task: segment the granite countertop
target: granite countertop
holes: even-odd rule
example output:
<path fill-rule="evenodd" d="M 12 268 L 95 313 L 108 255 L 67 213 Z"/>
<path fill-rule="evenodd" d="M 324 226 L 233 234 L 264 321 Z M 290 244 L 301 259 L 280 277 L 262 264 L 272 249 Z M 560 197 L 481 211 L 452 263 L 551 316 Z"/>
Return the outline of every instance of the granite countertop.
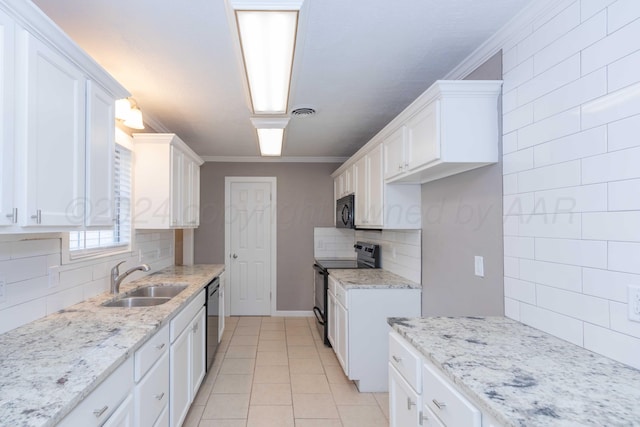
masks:
<path fill-rule="evenodd" d="M 480 317 L 434 318 L 392 318 L 388 320 L 392 328 L 411 343 L 469 396 L 482 411 L 488 413 L 506 426 L 640 426 L 640 371 L 510 319 L 501 317 Z"/>
<path fill-rule="evenodd" d="M 399 289 L 421 289 L 421 285 L 412 281 L 390 272 L 383 269 L 328 269 L 329 275 L 337 280 L 346 289 L 380 289 L 384 288 Z"/>
<path fill-rule="evenodd" d="M 99 304 L 115 297 L 108 292 L 8 332 L 0 335 L 0 425 L 13 426 L 52 426 L 57 423 L 163 326 L 169 322 L 212 278 L 224 271 L 224 265 L 196 265 L 192 266 L 172 266 L 122 285 L 121 294 L 145 285 L 156 284 L 185 284 L 189 287 L 165 304 L 152 307 L 136 308 L 103 307 Z"/>

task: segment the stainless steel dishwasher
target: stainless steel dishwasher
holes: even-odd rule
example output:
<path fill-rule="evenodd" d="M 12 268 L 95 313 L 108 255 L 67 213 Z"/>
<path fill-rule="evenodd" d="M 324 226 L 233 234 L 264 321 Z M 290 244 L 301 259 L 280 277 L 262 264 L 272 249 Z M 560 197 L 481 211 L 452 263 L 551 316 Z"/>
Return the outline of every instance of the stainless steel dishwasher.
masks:
<path fill-rule="evenodd" d="M 207 371 L 208 373 L 213 363 L 219 342 L 219 332 L 218 328 L 219 322 L 219 303 L 220 281 L 218 277 L 215 277 L 207 286 L 207 298 L 206 302 L 207 308 L 207 322 L 206 345 L 206 364 Z"/>

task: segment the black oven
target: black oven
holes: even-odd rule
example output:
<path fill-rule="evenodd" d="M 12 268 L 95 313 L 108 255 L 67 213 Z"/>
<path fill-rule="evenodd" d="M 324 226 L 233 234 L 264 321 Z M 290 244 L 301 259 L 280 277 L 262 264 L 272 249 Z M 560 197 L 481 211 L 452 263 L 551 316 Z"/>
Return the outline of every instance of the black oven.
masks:
<path fill-rule="evenodd" d="M 323 341 L 325 345 L 330 346 L 328 339 L 328 309 L 327 298 L 329 269 L 336 269 L 380 268 L 380 250 L 378 245 L 365 242 L 357 242 L 354 246 L 357 258 L 355 259 L 316 259 L 314 265 L 315 278 L 314 283 L 314 292 L 315 298 L 313 311 L 317 321 L 316 323 Z"/>

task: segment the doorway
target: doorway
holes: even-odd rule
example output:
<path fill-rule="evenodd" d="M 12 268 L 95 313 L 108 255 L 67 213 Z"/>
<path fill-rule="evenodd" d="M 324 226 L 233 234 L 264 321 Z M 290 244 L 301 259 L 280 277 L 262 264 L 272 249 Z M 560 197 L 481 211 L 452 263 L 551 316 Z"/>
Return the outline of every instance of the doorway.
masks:
<path fill-rule="evenodd" d="M 260 315 L 270 315 L 276 312 L 276 183 L 276 177 L 225 177 L 225 267 L 230 298 L 230 314 L 239 316 Z"/>

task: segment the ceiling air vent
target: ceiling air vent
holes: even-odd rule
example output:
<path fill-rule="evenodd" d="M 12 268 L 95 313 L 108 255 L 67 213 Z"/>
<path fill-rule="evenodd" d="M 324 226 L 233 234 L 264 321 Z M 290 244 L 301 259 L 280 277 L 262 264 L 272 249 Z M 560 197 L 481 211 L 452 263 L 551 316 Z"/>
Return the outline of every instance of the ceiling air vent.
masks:
<path fill-rule="evenodd" d="M 300 107 L 302 108 L 297 108 L 293 110 L 292 109 L 291 115 L 295 117 L 304 118 L 314 115 L 315 115 L 316 111 L 312 108 L 308 107 Z"/>

